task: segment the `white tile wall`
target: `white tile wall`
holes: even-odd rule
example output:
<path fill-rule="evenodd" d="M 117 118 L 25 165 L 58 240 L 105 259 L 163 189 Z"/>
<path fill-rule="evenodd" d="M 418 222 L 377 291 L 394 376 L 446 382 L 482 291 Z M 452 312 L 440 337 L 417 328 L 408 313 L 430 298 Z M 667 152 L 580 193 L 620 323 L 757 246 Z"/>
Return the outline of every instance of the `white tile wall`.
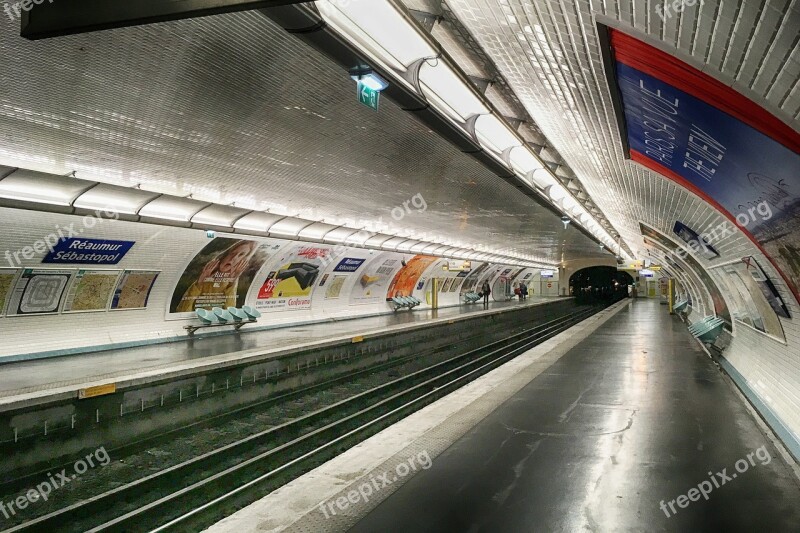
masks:
<path fill-rule="evenodd" d="M 118 344 L 157 340 L 169 340 L 185 334 L 183 328 L 190 320 L 167 320 L 167 307 L 175 286 L 186 265 L 209 241 L 203 231 L 105 219 L 100 221 L 90 230 L 83 231 L 81 236 L 91 238 L 136 241 L 134 247 L 118 265 L 99 267 L 113 269 L 152 269 L 162 271 L 153 288 L 147 309 L 34 316 L 0 316 L 0 362 L 4 357 L 83 349 Z M 313 290 L 311 309 L 264 313 L 259 325 L 277 325 L 325 319 L 351 317 L 390 312 L 391 308 L 382 298 L 370 303 L 353 305 L 350 300 L 350 292 L 373 260 L 385 261 L 389 253 L 363 249 L 349 249 L 328 264 L 317 279 L 317 285 L 323 274 L 332 272 L 342 257 L 363 258 L 367 260 L 358 272 L 349 274 L 339 298 L 326 298 L 325 287 Z M 75 229 L 83 228 L 82 217 L 30 211 L 0 208 L 4 230 L 0 237 L 0 267 L 11 266 L 5 256 L 6 251 L 13 253 L 54 232 L 73 223 Z M 22 260 L 21 267 L 64 268 L 60 265 L 48 265 L 41 262 L 43 254 L 37 254 L 32 260 Z M 434 262 L 423 275 L 427 280 L 434 275 L 441 277 L 449 274 L 441 270 L 442 259 Z M 458 305 L 460 292 L 442 294 L 439 306 Z M 409 260 L 414 254 L 397 254 L 399 270 L 401 257 Z M 267 260 L 262 275 L 276 265 Z M 415 294 L 424 302 L 426 293 L 423 289 Z M 93 268 L 86 265 L 67 265 L 68 268 Z M 252 289 L 248 298 L 252 299 L 255 293 Z"/>

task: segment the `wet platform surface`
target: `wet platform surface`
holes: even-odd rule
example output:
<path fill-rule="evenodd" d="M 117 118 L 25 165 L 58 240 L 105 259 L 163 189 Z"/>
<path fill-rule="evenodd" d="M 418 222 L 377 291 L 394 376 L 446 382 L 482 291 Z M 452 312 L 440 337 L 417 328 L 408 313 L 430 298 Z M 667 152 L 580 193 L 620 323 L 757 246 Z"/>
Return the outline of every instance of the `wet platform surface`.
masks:
<path fill-rule="evenodd" d="M 437 310 L 401 311 L 395 313 L 368 317 L 321 322 L 312 324 L 265 329 L 249 332 L 245 328 L 239 333 L 204 337 L 199 335 L 195 339 L 83 354 L 69 355 L 53 358 L 0 364 L 0 399 L 84 383 L 96 379 L 118 379 L 138 372 L 172 368 L 176 365 L 221 355 L 258 349 L 277 350 L 335 338 L 376 332 L 390 328 L 421 325 L 436 319 L 450 319 L 470 314 L 495 312 L 526 305 L 535 305 L 555 301 L 559 298 L 533 297 L 526 301 L 491 302 L 486 310 L 479 304 L 448 307 Z"/>
<path fill-rule="evenodd" d="M 350 531 L 480 532 L 587 531 L 601 532 L 644 531 L 800 531 L 800 483 L 727 380 L 689 334 L 685 326 L 656 302 L 639 300 L 616 315 L 585 340 L 577 345 L 433 460 L 432 468 L 419 472 L 357 523 Z"/>

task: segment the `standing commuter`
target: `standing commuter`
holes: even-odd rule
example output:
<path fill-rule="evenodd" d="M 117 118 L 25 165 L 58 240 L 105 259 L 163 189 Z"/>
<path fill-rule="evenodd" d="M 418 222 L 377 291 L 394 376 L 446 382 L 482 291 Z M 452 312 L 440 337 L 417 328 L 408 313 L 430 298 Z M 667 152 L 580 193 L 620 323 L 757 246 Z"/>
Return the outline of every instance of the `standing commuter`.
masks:
<path fill-rule="evenodd" d="M 522 300 L 526 300 L 528 295 L 528 289 L 527 285 L 523 282 L 520 283 L 521 298 Z"/>
<path fill-rule="evenodd" d="M 489 298 L 491 291 L 488 279 L 483 282 L 481 290 L 484 302 L 483 301 L 484 307 L 484 308 L 488 308 Z"/>

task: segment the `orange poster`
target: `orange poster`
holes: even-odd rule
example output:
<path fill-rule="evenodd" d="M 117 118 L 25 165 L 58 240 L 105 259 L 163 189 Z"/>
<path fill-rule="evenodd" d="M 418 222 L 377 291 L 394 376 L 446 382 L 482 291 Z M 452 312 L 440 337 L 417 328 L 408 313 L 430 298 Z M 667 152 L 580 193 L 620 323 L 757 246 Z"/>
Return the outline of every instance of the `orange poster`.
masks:
<path fill-rule="evenodd" d="M 387 298 L 399 296 L 411 296 L 417 282 L 425 271 L 438 258 L 431 256 L 416 255 L 396 274 L 388 289 Z"/>

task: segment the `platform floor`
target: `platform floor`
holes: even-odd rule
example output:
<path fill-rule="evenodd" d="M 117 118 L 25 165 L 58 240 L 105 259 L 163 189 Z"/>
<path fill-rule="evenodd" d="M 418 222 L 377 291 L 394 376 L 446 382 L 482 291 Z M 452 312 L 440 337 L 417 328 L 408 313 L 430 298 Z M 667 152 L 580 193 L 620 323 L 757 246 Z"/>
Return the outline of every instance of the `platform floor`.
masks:
<path fill-rule="evenodd" d="M 800 485 L 791 467 L 787 465 L 737 393 L 679 321 L 656 302 L 639 300 L 601 326 L 597 331 L 574 347 L 433 460 L 430 468 L 417 473 L 352 527 L 354 533 L 406 531 L 425 532 L 461 531 L 478 532 L 588 531 L 601 532 L 646 531 L 770 531 L 779 532 L 800 531 Z M 707 492 L 708 500 L 693 490 L 699 487 Z"/>
<path fill-rule="evenodd" d="M 213 357 L 228 354 L 232 357 L 259 349 L 276 352 L 321 341 L 423 325 L 432 321 L 450 319 L 469 314 L 495 312 L 524 305 L 535 305 L 557 300 L 557 297 L 532 297 L 525 301 L 493 302 L 484 310 L 482 303 L 442 308 L 438 310 L 401 311 L 396 313 L 360 318 L 321 322 L 299 326 L 264 329 L 248 332 L 246 328 L 237 334 L 205 336 L 198 335 L 195 339 L 44 359 L 0 364 L 0 396 L 4 403 L 26 395 L 57 390 L 101 380 L 130 379 L 145 372 L 165 371 Z"/>
<path fill-rule="evenodd" d="M 209 528 L 206 533 L 310 532 L 511 532 L 800 532 L 800 485 L 797 464 L 774 443 L 773 436 L 688 332 L 686 326 L 655 301 L 625 299 L 393 425 Z"/>

